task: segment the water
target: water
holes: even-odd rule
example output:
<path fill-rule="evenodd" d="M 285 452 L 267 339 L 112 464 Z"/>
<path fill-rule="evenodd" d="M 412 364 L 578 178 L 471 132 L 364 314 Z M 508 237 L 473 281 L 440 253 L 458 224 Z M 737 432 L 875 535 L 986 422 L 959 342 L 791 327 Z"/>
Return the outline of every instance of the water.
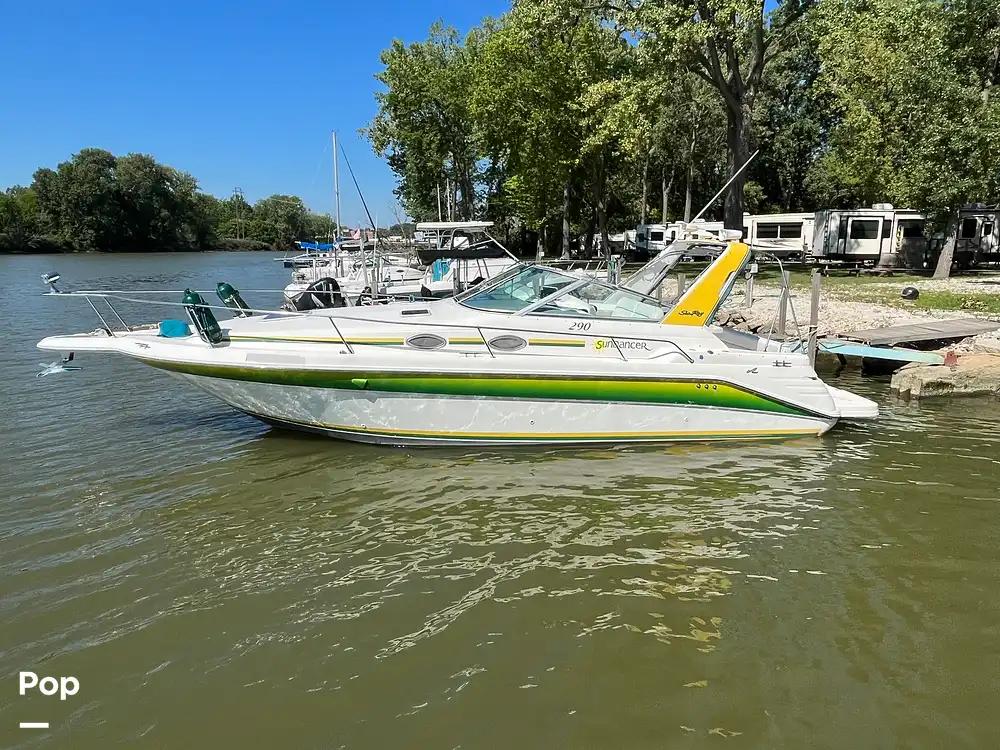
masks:
<path fill-rule="evenodd" d="M 33 348 L 44 334 L 95 327 L 85 302 L 41 297 L 40 272 L 61 270 L 67 286 L 211 287 L 224 278 L 242 289 L 277 288 L 288 274 L 265 253 L 72 257 L 0 257 L 3 342 L 0 360 L 0 747 L 544 747 L 986 747 L 1000 742 L 1000 627 L 997 474 L 1000 463 L 1000 409 L 995 401 L 894 403 L 884 384 L 845 374 L 837 383 L 880 400 L 885 417 L 875 425 L 839 428 L 821 439 L 734 445 L 480 450 L 376 448 L 273 430 L 154 370 L 109 357 L 77 357 L 84 370 L 36 379 L 39 365 L 55 358 Z M 78 676 L 81 692 L 70 699 L 17 696 L 17 672 Z M 50 721 L 49 731 L 18 729 L 20 721 Z M 248 292 L 252 304 L 276 302 Z"/>

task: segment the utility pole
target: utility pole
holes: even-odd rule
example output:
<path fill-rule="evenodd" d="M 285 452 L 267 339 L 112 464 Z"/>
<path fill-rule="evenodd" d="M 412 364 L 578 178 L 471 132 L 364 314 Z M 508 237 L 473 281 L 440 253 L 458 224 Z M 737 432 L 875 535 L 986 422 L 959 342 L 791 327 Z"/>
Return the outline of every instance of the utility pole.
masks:
<path fill-rule="evenodd" d="M 242 225 L 243 219 L 242 214 L 242 210 L 244 202 L 244 195 L 242 189 L 236 186 L 233 190 L 233 199 L 235 204 L 236 214 L 236 238 L 234 239 L 240 240 L 244 239 L 244 235 Z"/>

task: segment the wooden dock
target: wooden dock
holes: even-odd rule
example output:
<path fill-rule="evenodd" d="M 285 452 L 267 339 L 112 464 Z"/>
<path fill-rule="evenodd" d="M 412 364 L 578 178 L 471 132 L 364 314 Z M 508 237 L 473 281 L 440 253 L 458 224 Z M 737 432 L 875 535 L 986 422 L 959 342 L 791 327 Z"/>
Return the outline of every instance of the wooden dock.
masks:
<path fill-rule="evenodd" d="M 870 329 L 837 334 L 835 338 L 848 341 L 854 341 L 873 346 L 895 346 L 899 344 L 955 340 L 993 331 L 1000 330 L 1000 321 L 994 321 L 970 318 L 942 320 L 929 320 L 925 322 Z"/>

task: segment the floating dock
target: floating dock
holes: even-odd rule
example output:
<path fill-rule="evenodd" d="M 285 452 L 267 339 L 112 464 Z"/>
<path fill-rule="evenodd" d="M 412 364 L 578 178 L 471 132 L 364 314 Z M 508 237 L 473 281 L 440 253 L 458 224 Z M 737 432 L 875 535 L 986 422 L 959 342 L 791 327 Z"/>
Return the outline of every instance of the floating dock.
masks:
<path fill-rule="evenodd" d="M 1000 321 L 995 321 L 970 318 L 937 320 L 856 331 L 839 334 L 833 338 L 875 346 L 892 346 L 925 342 L 958 340 L 984 333 L 1000 330 Z"/>

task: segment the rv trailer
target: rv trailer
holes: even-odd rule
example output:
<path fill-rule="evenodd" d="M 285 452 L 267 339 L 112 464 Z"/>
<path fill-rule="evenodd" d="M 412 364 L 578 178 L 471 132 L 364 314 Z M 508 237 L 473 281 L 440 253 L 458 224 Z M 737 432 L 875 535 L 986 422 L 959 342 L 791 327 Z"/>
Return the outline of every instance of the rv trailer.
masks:
<path fill-rule="evenodd" d="M 781 258 L 802 258 L 807 254 L 812 240 L 815 217 L 814 213 L 782 213 L 778 214 L 754 215 L 744 214 L 743 238 L 745 242 L 759 251 L 763 251 Z"/>
<path fill-rule="evenodd" d="M 890 204 L 874 204 L 871 208 L 853 209 L 830 209 L 816 212 L 810 255 L 813 259 L 830 262 L 912 268 L 926 267 L 930 260 L 931 242 L 925 231 L 926 217 L 920 212 L 909 209 L 896 209 Z"/>
<path fill-rule="evenodd" d="M 955 260 L 960 267 L 970 267 L 983 263 L 1000 263 L 1000 209 L 979 204 L 973 204 L 962 208 L 959 212 L 955 253 Z"/>
<path fill-rule="evenodd" d="M 670 243 L 681 240 L 688 241 L 707 240 L 714 243 L 719 241 L 723 237 L 724 225 L 722 221 L 708 221 L 699 219 L 692 222 L 677 221 L 666 224 L 639 224 L 635 231 L 635 245 L 639 254 L 646 254 L 650 257 L 654 257 L 665 249 Z M 695 244 L 688 248 L 688 257 L 695 260 L 713 259 L 720 250 L 715 244 L 699 245 Z"/>

